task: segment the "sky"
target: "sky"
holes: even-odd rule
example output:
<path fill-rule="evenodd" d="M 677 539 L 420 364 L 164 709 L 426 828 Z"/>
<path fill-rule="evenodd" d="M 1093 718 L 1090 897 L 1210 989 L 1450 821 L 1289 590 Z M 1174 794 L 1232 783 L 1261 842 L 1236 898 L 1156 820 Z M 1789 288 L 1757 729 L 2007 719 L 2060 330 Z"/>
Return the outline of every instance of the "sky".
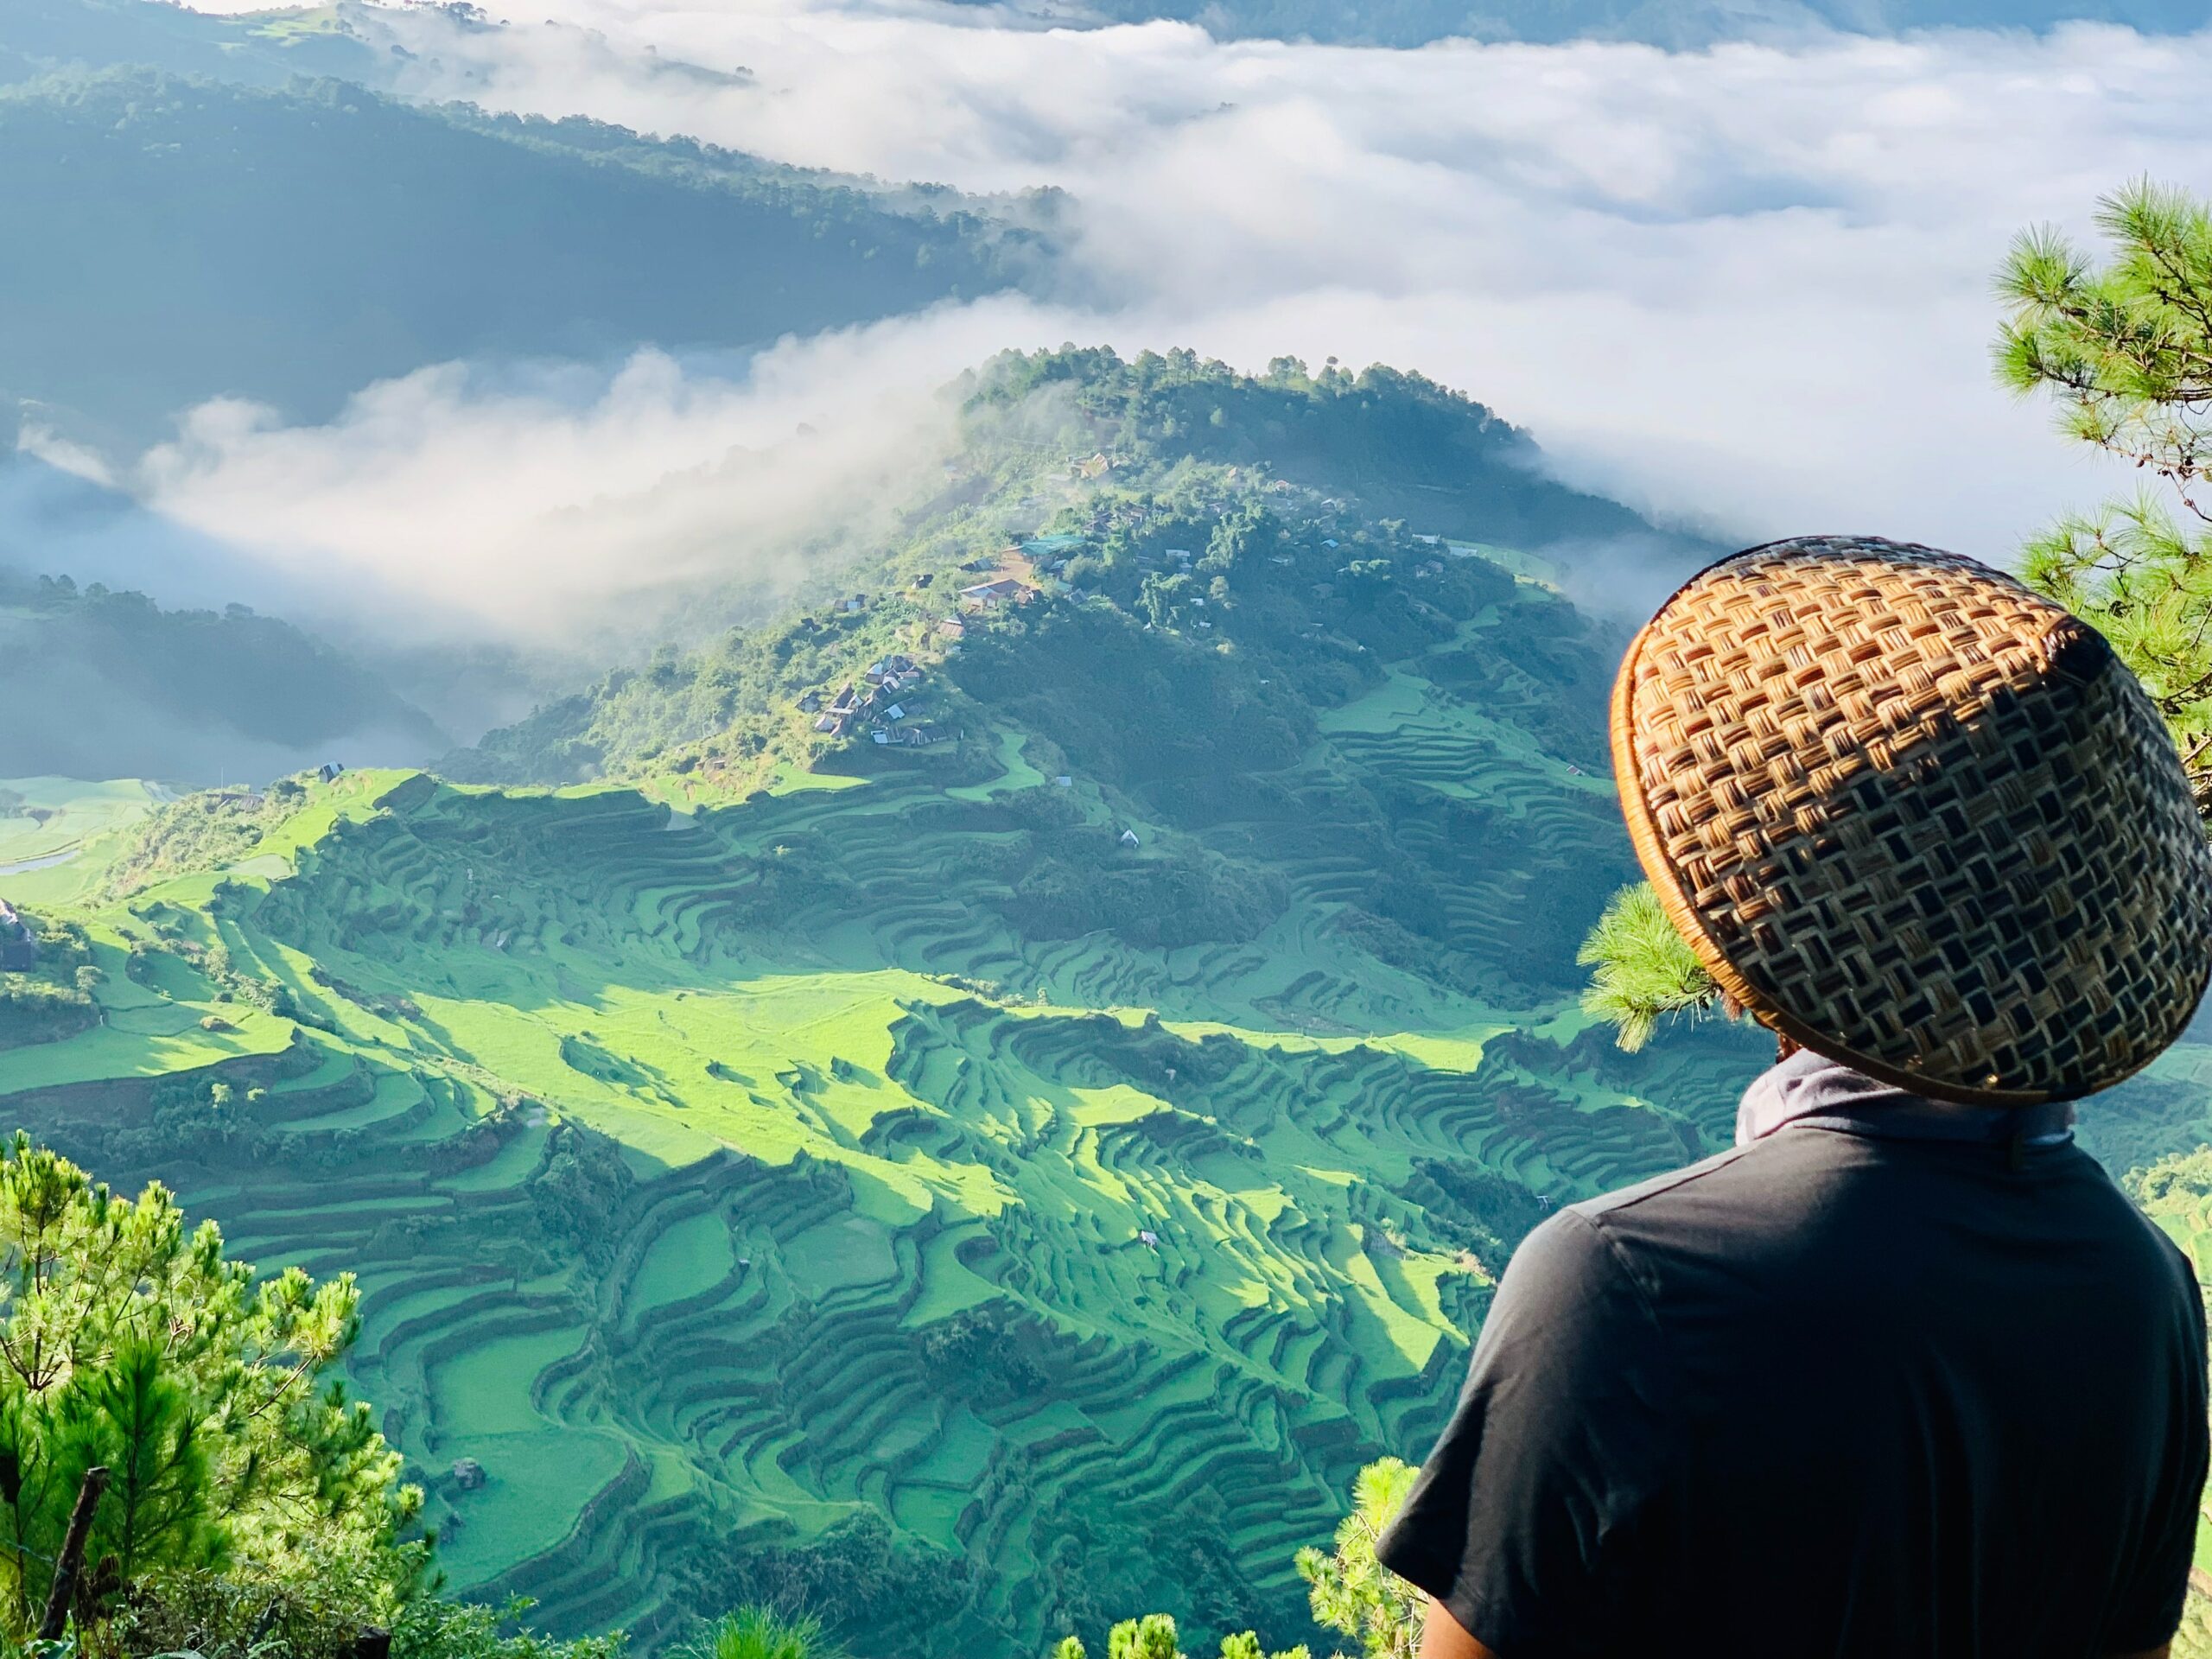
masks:
<path fill-rule="evenodd" d="M 804 423 L 842 435 L 787 476 L 765 539 L 810 499 L 931 452 L 927 389 L 999 345 L 1188 346 L 1253 369 L 1280 353 L 1414 368 L 1466 391 L 1532 431 L 1564 477 L 1725 541 L 1836 530 L 1923 540 L 2002 562 L 2035 526 L 2124 482 L 1989 379 L 1993 271 L 2020 227 L 2049 220 L 2088 234 L 2097 196 L 2137 175 L 2185 183 L 2212 178 L 2212 35 L 2155 40 L 2087 25 L 2045 37 L 1954 31 L 1884 41 L 1830 35 L 1677 54 L 1639 45 L 1436 45 L 1414 52 L 1216 40 L 1179 23 L 1077 31 L 1014 25 L 987 9 L 852 0 L 486 0 L 511 27 L 466 27 L 440 10 L 365 9 L 355 18 L 410 51 L 404 93 L 683 134 L 792 162 L 994 193 L 1054 185 L 1071 197 L 1072 276 L 1054 296 L 982 301 L 778 347 L 748 377 L 658 356 L 519 391 L 453 365 L 372 389 L 328 425 L 293 429 L 235 405 L 187 413 L 178 440 L 140 457 L 53 457 L 116 482 L 194 531 L 286 564 L 438 594 L 473 625 L 539 632 L 715 560 L 706 530 L 756 495 L 760 457 Z M 511 617 L 494 597 L 526 546 L 543 567 L 540 588 Z M 631 551 L 605 569 L 610 524 Z"/>

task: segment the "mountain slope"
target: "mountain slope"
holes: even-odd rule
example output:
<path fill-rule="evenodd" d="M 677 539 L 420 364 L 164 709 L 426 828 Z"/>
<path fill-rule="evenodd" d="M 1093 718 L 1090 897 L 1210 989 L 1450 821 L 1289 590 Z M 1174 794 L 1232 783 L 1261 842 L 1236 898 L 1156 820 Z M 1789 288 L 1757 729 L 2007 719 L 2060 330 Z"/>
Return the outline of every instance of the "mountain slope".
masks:
<path fill-rule="evenodd" d="M 2047 30 L 2075 20 L 2123 24 L 2149 34 L 2182 34 L 2202 29 L 2212 17 L 2202 0 L 1364 0 L 1348 5 L 1319 0 L 1039 0 L 1018 9 L 1054 23 L 1122 23 L 1169 18 L 1198 23 L 1219 35 L 1410 48 L 1451 37 L 1554 43 L 1580 39 L 1630 40 L 1680 50 L 1822 29 L 1884 36 L 1939 28 Z"/>
<path fill-rule="evenodd" d="M 295 75 L 329 75 L 372 81 L 385 67 L 368 43 L 343 27 L 336 5 L 237 17 L 214 16 L 155 0 L 10 0 L 0 22 L 0 81 L 24 79 L 41 73 L 130 66 L 277 87 Z"/>
<path fill-rule="evenodd" d="M 1573 1010 L 1573 944 L 1630 864 L 1603 773 L 1603 696 L 1616 637 L 1465 534 L 1496 525 L 1573 538 L 1635 521 L 1540 478 L 1527 440 L 1481 407 L 1411 377 L 1278 369 L 1256 381 L 1185 354 L 1004 358 L 963 386 L 964 443 L 890 546 L 771 626 L 623 675 L 459 763 L 628 780 L 541 793 L 383 772 L 176 803 L 67 865 L 0 877 L 0 893 L 86 936 L 92 1001 L 0 1057 L 0 1090 L 17 1118 L 126 1181 L 163 1173 L 253 1258 L 360 1268 L 370 1294 L 355 1379 L 432 1487 L 448 1572 L 482 1594 L 523 1591 L 563 1630 L 629 1621 L 658 1641 L 687 1613 L 751 1598 L 823 1597 L 880 1651 L 1011 1656 L 1138 1606 L 1171 1608 L 1195 1630 L 1305 1629 L 1294 1549 L 1325 1538 L 1363 1458 L 1417 1449 L 1446 1410 L 1491 1274 L 1548 1203 L 1668 1167 L 1716 1141 L 1756 1046 L 1713 1027 L 1625 1062 Z M 1409 525 L 1383 509 L 1418 499 L 1437 516 Z"/>
<path fill-rule="evenodd" d="M 671 348 L 749 346 L 1005 285 L 1030 245 L 950 200 L 940 211 L 900 210 L 835 181 L 683 144 L 655 143 L 584 121 L 550 124 L 410 106 L 337 80 L 267 91 L 130 69 L 41 79 L 0 89 L 0 210 L 11 229 L 0 251 L 0 355 L 6 391 L 144 435 L 188 404 L 217 395 L 243 395 L 316 420 L 365 383 L 457 357 L 554 355 L 600 359 L 651 341 Z"/>
<path fill-rule="evenodd" d="M 564 783 L 683 771 L 684 791 L 743 790 L 786 766 L 812 766 L 841 741 L 813 733 L 796 702 L 917 637 L 944 645 L 938 626 L 963 613 L 958 590 L 1005 565 L 1109 608 L 1049 624 L 1090 632 L 1154 620 L 1148 592 L 1181 620 L 1176 639 L 1217 646 L 1205 671 L 1235 701 L 1274 705 L 1303 728 L 1351 686 L 1374 681 L 1376 662 L 1435 633 L 1427 564 L 1456 585 L 1476 580 L 1441 543 L 1554 548 L 1570 563 L 1580 550 L 1605 546 L 1617 572 L 1642 565 L 1662 591 L 1710 550 L 1654 530 L 1624 507 L 1551 481 L 1534 442 L 1485 407 L 1428 381 L 1384 368 L 1314 374 L 1290 359 L 1255 378 L 1183 350 L 1123 360 L 1108 350 L 1006 354 L 959 387 L 961 446 L 937 492 L 911 504 L 892 552 L 834 562 L 780 624 L 734 632 L 714 648 L 619 671 L 444 763 L 454 776 L 494 783 Z M 1077 659 L 1052 649 L 1020 671 L 1046 684 Z M 949 673 L 951 690 L 990 668 L 971 661 Z"/>
<path fill-rule="evenodd" d="M 94 779 L 133 776 L 192 781 L 264 777 L 337 756 L 346 760 L 426 758 L 444 746 L 436 726 L 365 669 L 283 622 L 234 606 L 224 612 L 162 610 L 143 594 L 21 576 L 0 568 L 0 775 L 50 774 Z"/>

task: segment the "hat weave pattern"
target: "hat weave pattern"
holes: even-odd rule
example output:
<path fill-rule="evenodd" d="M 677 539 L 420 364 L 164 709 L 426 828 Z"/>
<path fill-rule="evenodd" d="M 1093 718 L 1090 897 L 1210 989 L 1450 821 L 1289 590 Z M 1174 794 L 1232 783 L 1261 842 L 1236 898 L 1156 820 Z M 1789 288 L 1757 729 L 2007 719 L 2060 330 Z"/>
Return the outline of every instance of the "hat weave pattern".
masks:
<path fill-rule="evenodd" d="M 2094 629 L 2003 574 L 1956 555 L 1868 538 L 1818 537 L 1757 548 L 1706 569 L 1679 591 L 1632 642 L 1615 686 L 1612 734 L 1616 773 L 1632 840 L 1668 912 L 1724 990 L 1795 1040 L 1873 1076 L 1938 1098 L 2018 1104 L 2075 1097 L 2120 1082 L 2168 1046 L 2190 1018 L 2212 969 L 2212 860 L 2171 739 L 2146 694 Z"/>

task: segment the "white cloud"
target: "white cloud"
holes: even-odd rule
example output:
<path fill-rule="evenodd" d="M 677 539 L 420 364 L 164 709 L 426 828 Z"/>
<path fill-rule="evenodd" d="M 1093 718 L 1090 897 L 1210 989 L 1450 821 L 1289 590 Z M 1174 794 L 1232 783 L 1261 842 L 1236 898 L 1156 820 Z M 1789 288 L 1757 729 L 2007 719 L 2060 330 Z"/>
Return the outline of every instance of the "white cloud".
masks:
<path fill-rule="evenodd" d="M 1056 183 L 1080 200 L 1071 289 L 1057 313 L 986 306 L 973 319 L 1008 325 L 1004 344 L 1104 338 L 1126 347 L 1186 344 L 1250 366 L 1281 352 L 1421 368 L 1528 424 L 1575 479 L 1745 538 L 1829 527 L 1916 537 L 1999 557 L 2052 510 L 2099 493 L 2110 480 L 1989 384 L 1990 274 L 2015 229 L 2040 219 L 2082 226 L 2095 196 L 2139 172 L 2186 182 L 2212 178 L 2212 122 L 2199 92 L 2212 68 L 2212 35 L 2151 41 L 2121 29 L 2077 26 L 2049 37 L 1955 32 L 1887 41 L 1835 37 L 1676 55 L 1636 45 L 1438 46 L 1408 53 L 1215 40 L 1174 23 L 1084 32 L 1007 27 L 987 10 L 804 0 L 508 0 L 512 27 L 463 29 L 436 11 L 354 10 L 413 52 L 405 91 L 544 114 L 585 113 L 652 131 L 685 133 L 787 161 L 994 191 Z M 280 461 L 334 482 L 308 454 L 375 435 L 409 399 L 452 395 L 449 375 L 374 394 L 337 427 L 302 439 L 224 423 L 177 452 L 218 458 L 188 486 L 163 459 L 153 469 L 181 510 L 237 495 L 210 481 L 252 458 L 257 483 L 281 494 Z M 655 444 L 624 432 L 718 431 L 717 394 L 693 386 L 654 415 L 619 394 L 568 438 L 575 456 L 610 445 L 625 512 L 641 512 Z M 421 531 L 443 548 L 531 517 L 470 492 L 444 525 Z M 572 467 L 518 456 L 499 469 L 516 499 L 566 506 Z M 950 337 L 944 316 L 849 337 L 844 353 Z M 569 591 L 590 586 L 588 518 L 559 556 Z M 681 506 L 662 509 L 671 569 L 690 557 Z M 426 522 L 422 499 L 392 504 L 391 534 Z M 514 447 L 487 435 L 472 458 L 489 468 Z M 883 385 L 929 353 L 867 370 Z"/>
<path fill-rule="evenodd" d="M 177 437 L 140 457 L 122 482 L 164 518 L 259 563 L 272 588 L 321 620 L 338 608 L 376 632 L 579 645 L 621 638 L 640 625 L 667 622 L 669 607 L 715 582 L 777 587 L 798 580 L 812 559 L 843 557 L 946 452 L 953 422 L 931 391 L 984 353 L 1027 313 L 1020 302 L 988 302 L 786 344 L 758 356 L 741 378 L 695 372 L 658 352 L 640 352 L 613 375 L 550 367 L 492 379 L 461 365 L 436 365 L 364 390 L 327 425 L 284 427 L 257 405 L 218 400 L 189 412 Z M 32 453 L 64 466 L 79 457 L 49 454 L 34 434 Z"/>

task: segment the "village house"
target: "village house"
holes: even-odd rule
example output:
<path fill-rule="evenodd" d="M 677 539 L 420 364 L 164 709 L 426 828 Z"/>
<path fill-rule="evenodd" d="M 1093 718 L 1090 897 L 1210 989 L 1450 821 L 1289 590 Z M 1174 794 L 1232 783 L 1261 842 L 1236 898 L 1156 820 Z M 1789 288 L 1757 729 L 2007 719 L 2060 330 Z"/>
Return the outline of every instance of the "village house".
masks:
<path fill-rule="evenodd" d="M 813 714 L 819 712 L 823 705 L 823 695 L 819 690 L 810 690 L 798 701 L 797 707 L 800 713 Z"/>
<path fill-rule="evenodd" d="M 936 631 L 941 636 L 954 642 L 964 638 L 965 624 L 956 619 L 946 619 L 938 622 Z"/>
<path fill-rule="evenodd" d="M 959 596 L 962 602 L 987 610 L 1019 598 L 1026 591 L 1021 583 L 1011 577 L 1004 577 L 994 581 L 976 584 L 961 590 Z"/>

